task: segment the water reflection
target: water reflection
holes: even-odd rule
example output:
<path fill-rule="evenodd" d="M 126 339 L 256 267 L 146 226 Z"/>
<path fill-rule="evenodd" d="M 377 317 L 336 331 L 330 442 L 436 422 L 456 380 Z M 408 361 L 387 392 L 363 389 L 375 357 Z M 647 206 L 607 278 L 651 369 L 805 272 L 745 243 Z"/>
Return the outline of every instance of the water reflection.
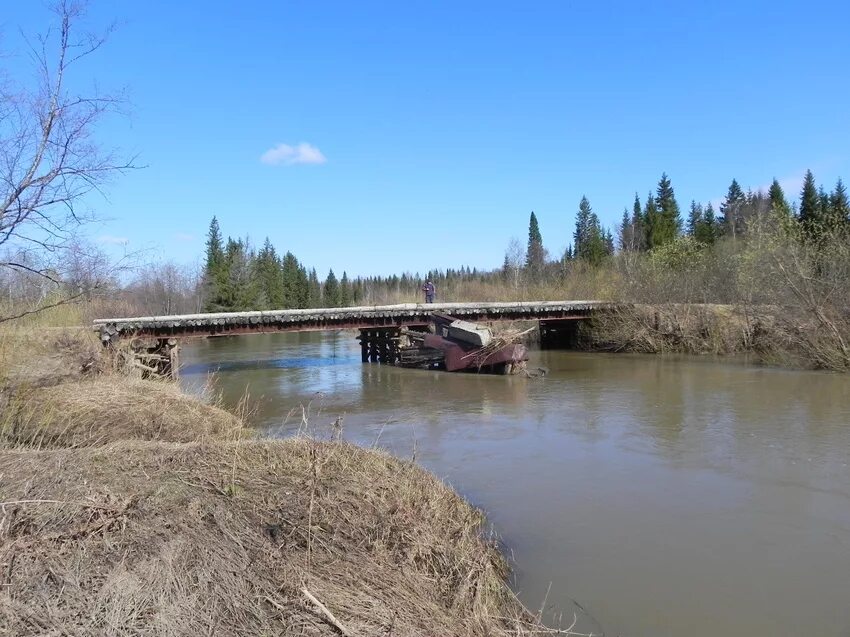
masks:
<path fill-rule="evenodd" d="M 539 607 L 551 582 L 551 606 L 568 612 L 575 598 L 612 634 L 636 635 L 850 635 L 850 382 L 846 376 L 757 368 L 726 361 L 580 354 L 551 351 L 533 353 L 532 364 L 550 368 L 546 379 L 460 375 L 361 364 L 352 333 L 302 333 L 198 341 L 184 350 L 184 383 L 198 388 L 215 369 L 225 401 L 235 405 L 247 387 L 260 404 L 256 423 L 273 435 L 288 435 L 301 425 L 300 405 L 308 406 L 312 426 L 320 429 L 344 414 L 344 436 L 358 443 L 379 444 L 404 457 L 412 455 L 484 508 L 517 557 L 516 587 L 531 606 Z"/>

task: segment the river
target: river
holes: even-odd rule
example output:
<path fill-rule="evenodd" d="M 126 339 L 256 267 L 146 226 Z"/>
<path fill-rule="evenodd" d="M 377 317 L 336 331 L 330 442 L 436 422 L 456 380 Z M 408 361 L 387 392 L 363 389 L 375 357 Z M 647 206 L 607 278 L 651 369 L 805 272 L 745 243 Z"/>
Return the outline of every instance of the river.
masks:
<path fill-rule="evenodd" d="M 330 423 L 342 415 L 342 436 L 357 443 L 380 446 L 403 458 L 413 456 L 486 512 L 514 561 L 514 587 L 528 606 L 536 610 L 545 603 L 544 620 L 562 612 L 567 624 L 577 612 L 582 630 L 629 637 L 850 636 L 850 377 L 830 374 L 765 368 L 725 360 L 532 351 L 532 364 L 550 368 L 546 378 L 494 377 L 401 369 L 360 362 L 359 348 L 350 332 L 302 333 L 193 340 L 183 349 L 183 383 L 192 389 L 202 386 L 213 371 L 226 404 L 235 405 L 247 387 L 257 407 L 253 419 L 269 436 L 288 436 L 302 427 L 302 406 L 314 431 L 327 436 Z"/>

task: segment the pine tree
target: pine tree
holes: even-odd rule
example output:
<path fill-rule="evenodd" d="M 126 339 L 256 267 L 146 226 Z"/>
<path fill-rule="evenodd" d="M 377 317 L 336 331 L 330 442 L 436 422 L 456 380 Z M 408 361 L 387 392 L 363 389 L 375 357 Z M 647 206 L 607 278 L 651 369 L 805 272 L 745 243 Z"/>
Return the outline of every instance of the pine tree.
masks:
<path fill-rule="evenodd" d="M 787 201 L 783 190 L 777 179 L 774 178 L 768 191 L 768 199 L 770 211 L 779 218 L 783 219 L 790 218 L 791 214 L 791 208 Z"/>
<path fill-rule="evenodd" d="M 330 308 L 339 307 L 340 301 L 340 291 L 338 281 L 332 269 L 331 268 L 325 282 L 323 292 L 323 306 Z"/>
<path fill-rule="evenodd" d="M 529 225 L 528 242 L 526 256 L 526 265 L 532 277 L 537 277 L 541 274 L 545 264 L 545 255 L 542 241 L 542 237 L 535 213 L 532 211 L 530 216 Z"/>

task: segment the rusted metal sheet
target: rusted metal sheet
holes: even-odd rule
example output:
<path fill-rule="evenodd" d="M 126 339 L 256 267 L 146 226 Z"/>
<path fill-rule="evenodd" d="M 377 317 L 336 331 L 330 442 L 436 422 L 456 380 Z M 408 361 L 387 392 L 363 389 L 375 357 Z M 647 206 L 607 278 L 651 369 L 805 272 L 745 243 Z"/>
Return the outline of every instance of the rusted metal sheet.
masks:
<path fill-rule="evenodd" d="M 442 351 L 445 357 L 445 370 L 451 372 L 469 369 L 477 369 L 483 366 L 493 366 L 508 363 L 518 363 L 528 359 L 528 350 L 523 344 L 515 344 L 507 345 L 485 356 L 478 355 L 480 348 L 470 344 L 450 340 L 435 334 L 430 334 L 424 337 L 424 347 Z"/>

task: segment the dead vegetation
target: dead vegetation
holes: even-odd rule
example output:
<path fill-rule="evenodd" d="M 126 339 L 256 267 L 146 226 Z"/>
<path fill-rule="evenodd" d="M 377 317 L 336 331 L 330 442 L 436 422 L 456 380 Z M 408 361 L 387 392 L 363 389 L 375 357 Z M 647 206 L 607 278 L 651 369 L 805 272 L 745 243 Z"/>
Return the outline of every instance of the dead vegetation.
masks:
<path fill-rule="evenodd" d="M 178 442 L 189 442 L 239 437 L 243 429 L 240 419 L 224 410 L 201 402 L 182 393 L 176 384 L 162 381 L 147 381 L 137 378 L 111 375 L 42 387 L 18 387 L 7 399 L 6 407 L 0 418 L 0 446 L 57 447 L 75 447 L 99 445 L 118 440 L 156 440 Z"/>
<path fill-rule="evenodd" d="M 448 487 L 413 464 L 339 442 L 320 442 L 302 438 L 283 441 L 253 441 L 180 444 L 121 442 L 95 448 L 0 452 L 0 566 L 4 579 L 0 602 L 0 633 L 22 635 L 257 635 L 272 634 L 335 635 L 517 635 L 534 629 L 534 622 L 505 586 L 506 564 L 485 528 L 483 516 Z"/>
<path fill-rule="evenodd" d="M 322 442 L 304 437 L 282 441 L 246 438 L 243 418 L 181 393 L 176 383 L 138 379 L 136 370 L 92 348 L 86 332 L 57 332 L 40 344 L 24 331 L 10 337 L 6 330 L 0 362 L 7 372 L 0 402 L 0 635 L 101 635 L 520 635 L 550 632 L 519 603 L 506 584 L 508 568 L 481 513 L 443 483 L 413 463 L 337 441 Z"/>

